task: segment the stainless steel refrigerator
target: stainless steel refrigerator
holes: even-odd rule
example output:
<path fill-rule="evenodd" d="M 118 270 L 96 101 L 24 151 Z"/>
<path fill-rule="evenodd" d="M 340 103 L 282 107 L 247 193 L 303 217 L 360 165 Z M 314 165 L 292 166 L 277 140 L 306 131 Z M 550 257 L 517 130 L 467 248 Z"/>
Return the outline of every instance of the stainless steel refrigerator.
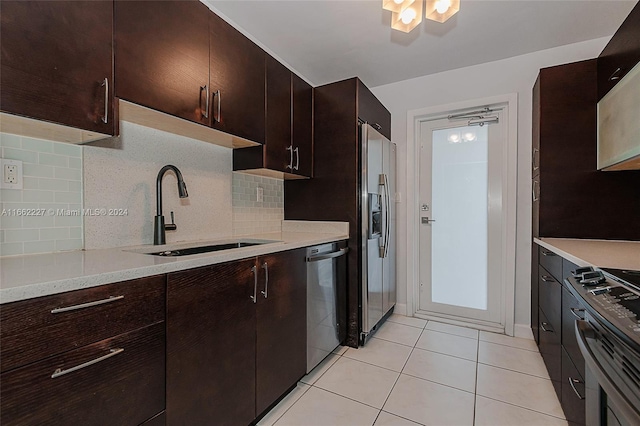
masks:
<path fill-rule="evenodd" d="M 390 141 L 367 123 L 362 123 L 360 127 L 361 149 L 360 187 L 361 195 L 361 204 L 360 221 L 362 282 L 361 283 L 361 319 L 360 344 L 364 344 L 392 311 L 396 302 L 396 199 L 396 145 Z"/>

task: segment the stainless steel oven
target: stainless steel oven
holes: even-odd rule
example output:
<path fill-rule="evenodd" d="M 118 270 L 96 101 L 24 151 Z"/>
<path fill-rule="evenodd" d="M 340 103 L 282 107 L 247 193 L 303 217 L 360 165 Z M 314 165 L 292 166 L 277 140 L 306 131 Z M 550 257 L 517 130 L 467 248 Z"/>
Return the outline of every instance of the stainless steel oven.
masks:
<path fill-rule="evenodd" d="M 586 410 L 586 426 L 640 426 L 640 288 L 626 279 L 636 276 L 634 271 L 605 270 L 604 274 L 598 272 L 601 278 L 590 282 L 576 278 L 567 279 L 571 292 L 585 302 L 586 311 L 584 320 L 576 320 L 575 330 L 579 348 L 585 360 Z"/>

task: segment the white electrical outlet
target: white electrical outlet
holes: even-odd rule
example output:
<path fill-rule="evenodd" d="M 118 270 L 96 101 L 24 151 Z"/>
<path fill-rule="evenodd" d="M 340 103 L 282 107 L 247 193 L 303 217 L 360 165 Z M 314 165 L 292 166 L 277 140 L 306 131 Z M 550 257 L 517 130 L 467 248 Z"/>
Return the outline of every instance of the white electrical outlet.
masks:
<path fill-rule="evenodd" d="M 256 190 L 256 201 L 259 202 L 263 202 L 263 188 L 259 187 L 257 187 Z"/>
<path fill-rule="evenodd" d="M 0 183 L 0 188 L 5 189 L 23 189 L 23 172 L 22 174 L 23 165 L 22 161 L 5 159 L 0 159 L 0 162 L 2 170 L 2 180 Z"/>

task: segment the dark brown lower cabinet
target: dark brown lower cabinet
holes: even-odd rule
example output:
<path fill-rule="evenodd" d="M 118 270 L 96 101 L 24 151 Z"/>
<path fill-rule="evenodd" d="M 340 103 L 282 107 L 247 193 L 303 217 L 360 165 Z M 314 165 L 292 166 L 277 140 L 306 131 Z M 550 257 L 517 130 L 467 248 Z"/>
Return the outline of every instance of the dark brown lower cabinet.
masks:
<path fill-rule="evenodd" d="M 0 422 L 3 426 L 21 425 L 137 425 L 165 409 L 165 323 L 161 322 L 153 325 L 111 338 L 5 372 L 0 377 L 0 399 L 2 403 Z M 100 360 L 92 364 L 87 363 L 95 360 Z"/>
<path fill-rule="evenodd" d="M 167 351 L 167 425 L 213 424 L 246 426 L 279 398 L 306 373 L 306 280 L 305 249 L 300 249 L 170 274 L 168 278 Z"/>
<path fill-rule="evenodd" d="M 561 341 L 560 328 L 554 328 L 551 322 L 547 318 L 544 312 L 540 308 L 539 313 L 539 350 L 542 356 L 555 389 L 557 395 L 560 399 L 561 391 Z"/>
<path fill-rule="evenodd" d="M 531 316 L 538 321 L 537 327 L 539 349 L 569 424 L 573 426 L 584 425 L 585 417 L 584 391 L 585 361 L 578 347 L 575 332 L 575 321 L 584 318 L 584 308 L 578 299 L 569 291 L 564 282 L 578 266 L 547 249 L 533 245 L 533 260 L 538 259 L 539 263 L 532 262 L 532 282 L 537 288 L 532 290 L 532 296 L 537 293 L 537 300 L 532 300 L 532 309 L 536 308 L 537 314 Z"/>
<path fill-rule="evenodd" d="M 248 425 L 255 417 L 255 309 L 250 297 L 253 293 L 253 278 L 251 270 L 255 263 L 255 258 L 168 274 L 167 292 L 167 425 L 202 425 L 209 424 L 232 425 Z"/>
<path fill-rule="evenodd" d="M 256 308 L 257 329 L 256 340 L 256 414 L 260 414 L 300 379 L 306 372 L 306 268 L 305 260 L 306 251 L 302 249 L 259 257 L 259 266 L 264 274 L 268 272 L 268 282 L 263 290 L 258 291 L 258 302 Z"/>
<path fill-rule="evenodd" d="M 562 353 L 562 395 L 561 399 L 564 412 L 566 418 L 570 424 L 581 425 L 585 425 L 585 392 L 584 369 L 580 372 L 573 363 L 567 352 L 563 348 Z"/>

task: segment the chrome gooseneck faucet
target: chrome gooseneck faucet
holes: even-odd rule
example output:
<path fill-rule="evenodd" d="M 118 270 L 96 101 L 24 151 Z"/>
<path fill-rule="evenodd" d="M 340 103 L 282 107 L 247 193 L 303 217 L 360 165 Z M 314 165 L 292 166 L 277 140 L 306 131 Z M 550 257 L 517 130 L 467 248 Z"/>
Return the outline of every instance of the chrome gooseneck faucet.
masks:
<path fill-rule="evenodd" d="M 164 174 L 171 169 L 175 173 L 177 178 L 178 192 L 180 198 L 187 198 L 188 196 L 187 188 L 180 171 L 176 166 L 170 165 L 165 165 L 158 173 L 156 184 L 157 208 L 157 213 L 154 219 L 154 245 L 161 245 L 166 243 L 165 234 L 165 230 L 176 230 L 177 227 L 173 219 L 173 212 L 171 212 L 172 223 L 167 225 L 164 222 L 164 217 L 162 214 L 162 187 L 161 185 Z"/>

